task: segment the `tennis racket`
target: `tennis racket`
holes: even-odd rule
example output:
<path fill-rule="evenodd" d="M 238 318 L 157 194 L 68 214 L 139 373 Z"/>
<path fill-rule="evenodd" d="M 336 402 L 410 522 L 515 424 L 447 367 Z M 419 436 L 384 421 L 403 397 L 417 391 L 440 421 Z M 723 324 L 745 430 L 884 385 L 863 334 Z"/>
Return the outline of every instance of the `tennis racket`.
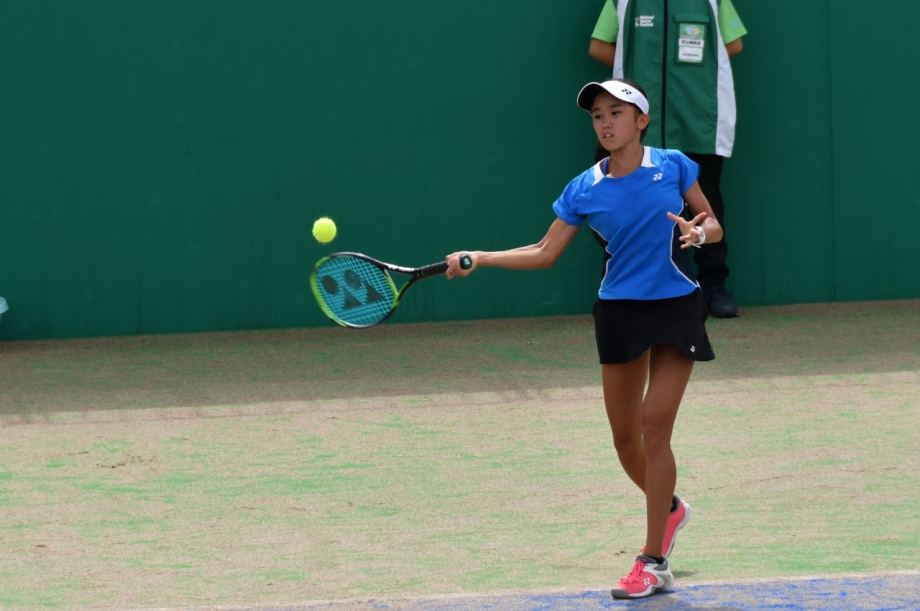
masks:
<path fill-rule="evenodd" d="M 311 271 L 310 282 L 315 297 L 322 311 L 331 319 L 340 325 L 350 328 L 367 328 L 384 321 L 393 313 L 406 291 L 419 280 L 446 273 L 449 264 L 445 261 L 417 268 L 409 268 L 385 263 L 359 253 L 349 252 L 337 252 L 319 260 Z M 409 275 L 410 279 L 398 290 L 389 273 L 394 272 Z M 461 259 L 461 268 L 468 269 L 473 265 L 469 256 L 465 255 Z"/>

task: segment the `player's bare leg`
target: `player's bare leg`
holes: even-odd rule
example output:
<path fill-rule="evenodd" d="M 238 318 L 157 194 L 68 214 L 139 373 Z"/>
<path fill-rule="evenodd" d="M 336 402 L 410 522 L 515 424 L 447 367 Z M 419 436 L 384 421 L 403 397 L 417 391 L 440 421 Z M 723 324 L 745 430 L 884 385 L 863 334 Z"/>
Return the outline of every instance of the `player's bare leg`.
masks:
<path fill-rule="evenodd" d="M 636 360 L 625 364 L 602 364 L 602 376 L 605 406 L 619 460 L 626 473 L 637 486 L 644 491 L 646 486 L 646 457 L 642 435 L 643 418 L 642 414 L 643 396 L 649 369 L 649 351 Z"/>
<path fill-rule="evenodd" d="M 647 506 L 647 531 L 646 550 L 655 550 L 657 556 L 662 547 L 676 483 L 676 462 L 670 445 L 671 437 L 679 406 L 695 362 L 675 346 L 662 344 L 652 346 L 649 362 L 649 386 L 643 402 L 641 429 L 645 455 L 645 487 Z"/>

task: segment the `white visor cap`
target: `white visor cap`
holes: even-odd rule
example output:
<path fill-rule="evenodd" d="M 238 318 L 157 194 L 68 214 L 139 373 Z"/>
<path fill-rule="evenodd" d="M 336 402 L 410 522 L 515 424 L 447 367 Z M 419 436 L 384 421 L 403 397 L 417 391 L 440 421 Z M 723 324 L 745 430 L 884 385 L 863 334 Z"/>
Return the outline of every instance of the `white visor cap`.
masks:
<path fill-rule="evenodd" d="M 578 106 L 590 113 L 593 102 L 599 93 L 604 91 L 623 101 L 633 104 L 639 108 L 644 114 L 648 114 L 649 110 L 649 103 L 647 99 L 643 94 L 633 87 L 627 84 L 617 80 L 610 80 L 602 83 L 594 82 L 589 83 L 582 88 L 578 95 L 577 100 Z"/>

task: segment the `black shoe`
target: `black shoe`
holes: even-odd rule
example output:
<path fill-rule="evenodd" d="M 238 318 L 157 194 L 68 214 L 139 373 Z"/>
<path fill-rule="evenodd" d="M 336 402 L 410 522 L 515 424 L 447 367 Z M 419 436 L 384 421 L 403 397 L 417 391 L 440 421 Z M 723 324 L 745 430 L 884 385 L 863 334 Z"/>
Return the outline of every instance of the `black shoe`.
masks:
<path fill-rule="evenodd" d="M 711 315 L 717 318 L 729 318 L 738 316 L 738 307 L 732 297 L 732 293 L 721 286 L 715 286 L 704 289 L 703 293 L 705 302 L 708 310 Z"/>

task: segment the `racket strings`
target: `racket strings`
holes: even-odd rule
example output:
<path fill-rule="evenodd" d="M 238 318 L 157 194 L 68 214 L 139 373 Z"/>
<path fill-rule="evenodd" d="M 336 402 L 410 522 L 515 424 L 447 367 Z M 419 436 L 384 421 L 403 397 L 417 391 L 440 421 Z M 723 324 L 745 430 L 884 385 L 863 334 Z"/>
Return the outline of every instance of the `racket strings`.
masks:
<path fill-rule="evenodd" d="M 357 326 L 365 326 L 374 324 L 384 319 L 393 307 L 397 293 L 389 276 L 378 267 L 362 259 L 348 256 L 331 257 L 317 267 L 312 278 L 313 290 L 328 314 L 342 323 Z"/>

